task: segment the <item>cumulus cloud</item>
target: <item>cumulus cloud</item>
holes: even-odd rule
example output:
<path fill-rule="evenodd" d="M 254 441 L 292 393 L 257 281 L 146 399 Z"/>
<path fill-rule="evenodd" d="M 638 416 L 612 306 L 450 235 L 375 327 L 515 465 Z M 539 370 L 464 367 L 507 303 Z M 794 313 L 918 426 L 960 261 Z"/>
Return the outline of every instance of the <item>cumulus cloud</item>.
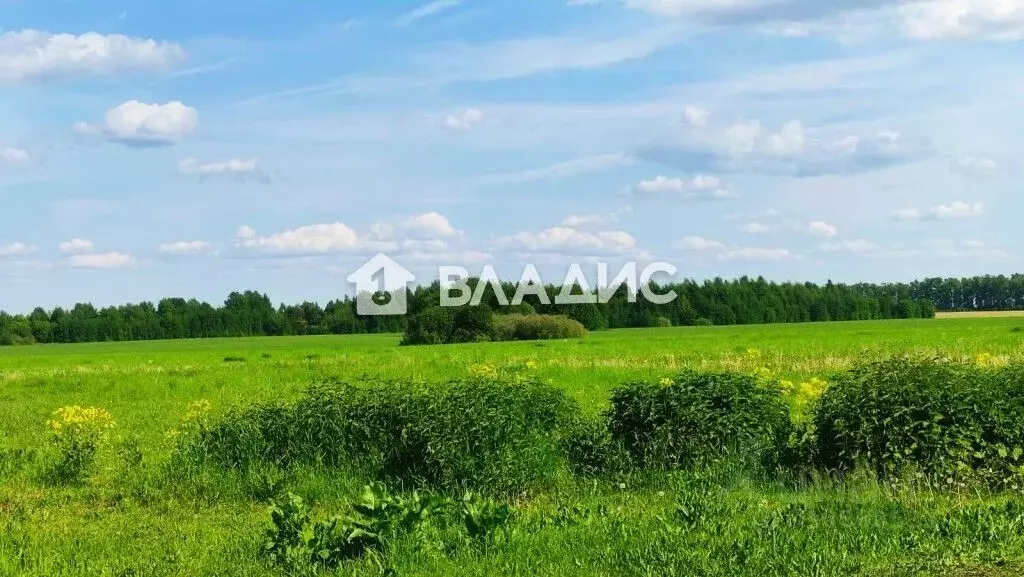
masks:
<path fill-rule="evenodd" d="M 673 244 L 674 249 L 699 255 L 711 257 L 723 262 L 734 261 L 749 261 L 753 262 L 786 260 L 795 256 L 788 249 L 780 248 L 770 248 L 735 245 L 728 245 L 722 242 L 698 236 L 689 236 L 681 239 Z"/>
<path fill-rule="evenodd" d="M 481 110 L 474 108 L 469 108 L 457 113 L 448 115 L 442 120 L 442 125 L 449 130 L 463 132 L 470 130 L 484 119 L 484 115 Z"/>
<path fill-rule="evenodd" d="M 571 215 L 567 217 L 562 221 L 561 225 L 571 228 L 583 228 L 597 226 L 604 226 L 618 222 L 619 218 L 618 214 L 614 213 L 608 214 L 587 214 Z"/>
<path fill-rule="evenodd" d="M 674 243 L 673 247 L 679 250 L 699 252 L 724 250 L 726 247 L 723 243 L 698 236 L 687 236 Z"/>
<path fill-rule="evenodd" d="M 538 252 L 549 252 L 579 254 L 622 254 L 634 251 L 637 245 L 636 238 L 624 231 L 610 231 L 588 232 L 565 226 L 558 226 L 535 232 L 523 232 L 498 239 L 497 243 L 498 247 Z"/>
<path fill-rule="evenodd" d="M 827 252 L 855 253 L 857 254 L 870 252 L 877 249 L 875 244 L 863 239 L 857 239 L 830 243 L 825 243 L 820 246 L 821 250 Z"/>
<path fill-rule="evenodd" d="M 26 150 L 21 148 L 11 147 L 7 147 L 3 148 L 0 148 L 0 164 L 10 164 L 14 165 L 19 164 L 27 164 L 31 159 L 31 154 Z"/>
<path fill-rule="evenodd" d="M 765 234 L 771 232 L 775 227 L 756 221 L 745 223 L 741 228 L 742 231 L 751 234 Z"/>
<path fill-rule="evenodd" d="M 337 253 L 364 253 L 381 251 L 404 254 L 436 254 L 452 250 L 451 241 L 460 241 L 465 234 L 454 227 L 444 215 L 435 212 L 373 223 L 366 234 L 361 234 L 345 223 L 314 224 L 262 237 L 250 226 L 243 226 L 238 229 L 235 242 L 236 246 L 261 252 L 286 255 L 313 255 Z"/>
<path fill-rule="evenodd" d="M 994 176 L 998 169 L 998 165 L 994 160 L 982 157 L 963 156 L 957 159 L 952 167 L 953 170 L 966 176 L 981 178 Z"/>
<path fill-rule="evenodd" d="M 258 236 L 252 228 L 244 226 L 239 229 L 236 239 L 239 245 L 246 248 L 261 249 L 269 252 L 317 254 L 343 252 L 357 250 L 363 246 L 363 241 L 353 229 L 343 223 L 337 222 L 329 224 L 317 224 L 305 226 L 264 237 Z"/>
<path fill-rule="evenodd" d="M 635 197 L 646 199 L 704 200 L 720 200 L 732 198 L 736 196 L 719 178 L 712 176 L 698 175 L 690 179 L 682 178 L 671 178 L 659 175 L 653 179 L 642 181 L 632 188 L 632 192 Z"/>
<path fill-rule="evenodd" d="M 0 257 L 4 257 L 21 256 L 33 253 L 38 249 L 36 247 L 19 242 L 13 242 L 15 243 L 4 244 L 0 244 Z"/>
<path fill-rule="evenodd" d="M 431 212 L 411 217 L 374 223 L 371 227 L 370 239 L 376 241 L 392 241 L 404 238 L 414 240 L 442 239 L 463 235 L 462 231 L 456 230 L 445 216 L 437 212 Z"/>
<path fill-rule="evenodd" d="M 951 203 L 936 205 L 926 211 L 922 211 L 914 208 L 907 208 L 894 211 L 891 216 L 891 220 L 902 221 L 933 220 L 954 220 L 974 218 L 982 215 L 984 211 L 983 204 L 978 202 L 970 203 L 959 201 L 955 201 Z"/>
<path fill-rule="evenodd" d="M 211 253 L 215 252 L 215 247 L 211 243 L 204 241 L 175 241 L 177 242 L 164 243 L 159 246 L 159 251 L 166 254 L 181 255 Z"/>
<path fill-rule="evenodd" d="M 178 44 L 114 34 L 105 35 L 94 32 L 79 35 L 67 34 L 54 34 L 43 31 L 27 29 L 18 31 L 11 31 L 0 34 L 0 82 L 27 82 L 72 77 L 105 75 L 142 72 L 164 69 L 183 60 L 187 54 Z"/>
<path fill-rule="evenodd" d="M 84 135 L 99 135 L 110 141 L 130 146 L 157 146 L 174 144 L 195 131 L 199 122 L 199 116 L 197 110 L 178 101 L 174 101 L 164 104 L 148 104 L 135 100 L 131 100 L 107 111 L 103 123 L 99 125 L 84 123 L 75 124 L 75 131 Z"/>
<path fill-rule="evenodd" d="M 903 31 L 911 38 L 927 40 L 965 40 L 1018 41 L 1024 38 L 1024 4 L 1017 0 L 926 0 L 909 3 L 901 7 L 900 12 L 903 18 Z"/>
<path fill-rule="evenodd" d="M 818 236 L 831 237 L 837 236 L 838 232 L 837 227 L 828 223 L 821 221 L 813 221 L 807 226 L 810 233 Z"/>
<path fill-rule="evenodd" d="M 691 105 L 687 105 L 684 110 L 684 119 L 689 124 L 696 127 L 702 127 L 706 125 L 710 115 L 710 113 L 707 109 L 697 106 Z"/>
<path fill-rule="evenodd" d="M 60 251 L 69 254 L 78 254 L 90 252 L 94 250 L 94 246 L 93 242 L 87 239 L 75 238 L 59 244 Z"/>
<path fill-rule="evenodd" d="M 68 264 L 74 268 L 108 270 L 130 268 L 136 266 L 136 261 L 134 257 L 123 253 L 115 252 L 102 253 L 76 254 L 68 258 Z"/>
<path fill-rule="evenodd" d="M 957 241 L 938 238 L 926 238 L 915 244 L 909 244 L 904 242 L 878 243 L 860 239 L 835 243 L 825 243 L 820 246 L 821 252 L 834 253 L 844 253 L 864 258 L 881 259 L 899 259 L 914 258 L 923 259 L 940 258 L 944 259 L 957 258 L 965 258 L 989 260 L 1001 260 L 1008 256 L 1006 252 L 976 240 Z"/>
<path fill-rule="evenodd" d="M 884 131 L 863 135 L 837 133 L 824 129 L 810 130 L 798 121 L 790 121 L 775 131 L 755 120 L 740 120 L 732 124 L 723 126 L 691 127 L 662 143 L 648 146 L 638 151 L 637 155 L 643 159 L 690 171 L 709 170 L 720 172 L 742 172 L 808 176 L 861 172 L 911 162 L 929 155 L 932 149 L 926 142 L 909 140 L 896 132 Z"/>
<path fill-rule="evenodd" d="M 187 158 L 179 162 L 178 169 L 179 174 L 199 176 L 201 181 L 216 176 L 227 176 L 241 181 L 245 181 L 251 178 L 266 183 L 271 181 L 270 177 L 259 165 L 258 160 L 254 158 L 246 159 L 233 159 L 215 162 L 201 162 L 192 158 Z"/>

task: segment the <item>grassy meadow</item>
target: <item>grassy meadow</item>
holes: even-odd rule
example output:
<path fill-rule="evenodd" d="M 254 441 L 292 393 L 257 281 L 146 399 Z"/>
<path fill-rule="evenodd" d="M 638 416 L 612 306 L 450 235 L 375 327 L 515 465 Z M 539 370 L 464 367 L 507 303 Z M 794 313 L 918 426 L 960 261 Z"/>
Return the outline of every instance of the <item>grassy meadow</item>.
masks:
<path fill-rule="evenodd" d="M 232 471 L 178 479 L 165 473 L 174 444 L 171 434 L 196 401 L 208 401 L 213 414 L 263 401 L 298 397 L 313 381 L 370 379 L 440 381 L 486 366 L 531 375 L 563 390 L 594 416 L 606 408 L 613 388 L 631 380 L 659 381 L 683 369 L 755 371 L 763 367 L 789 380 L 825 379 L 862 361 L 903 353 L 973 359 L 983 354 L 1018 362 L 1024 355 L 1024 318 L 997 317 L 795 325 L 644 329 L 592 333 L 583 340 L 399 347 L 399 335 L 297 337 L 0 347 L 0 575 L 273 575 L 314 573 L 315 567 L 281 568 L 258 555 L 269 519 L 267 504 L 281 484 L 305 500 L 315 518 L 344 511 L 368 481 L 357 474 L 309 466 L 254 475 Z M 908 486 L 884 487 L 862 476 L 837 483 L 817 478 L 799 483 L 753 478 L 725 465 L 701 470 L 639 474 L 620 478 L 569 479 L 551 490 L 511 500 L 515 515 L 502 535 L 476 545 L 454 546 L 442 527 L 429 538 L 405 535 L 395 538 L 386 551 L 343 564 L 328 573 L 370 575 L 536 575 L 1019 575 L 1024 557 L 1024 498 L 980 489 L 952 494 Z M 48 423 L 57 408 L 70 405 L 104 408 L 117 423 L 84 483 L 58 485 L 40 477 L 48 457 Z"/>

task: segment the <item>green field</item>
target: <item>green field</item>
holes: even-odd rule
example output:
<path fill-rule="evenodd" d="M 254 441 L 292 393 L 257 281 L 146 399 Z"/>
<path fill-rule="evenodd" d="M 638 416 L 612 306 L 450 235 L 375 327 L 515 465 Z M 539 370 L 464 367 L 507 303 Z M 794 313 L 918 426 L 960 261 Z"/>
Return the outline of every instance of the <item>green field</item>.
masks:
<path fill-rule="evenodd" d="M 257 553 L 268 518 L 266 502 L 246 490 L 246 478 L 197 479 L 194 486 L 169 486 L 159 478 L 173 444 L 167 437 L 195 400 L 206 399 L 218 414 L 230 407 L 300 394 L 313 380 L 376 378 L 432 381 L 466 374 L 473 366 L 488 365 L 534 375 L 565 390 L 588 411 L 596 414 L 606 406 L 611 388 L 630 380 L 659 380 L 683 368 L 753 371 L 763 366 L 788 379 L 825 378 L 858 362 L 904 352 L 972 359 L 983 352 L 1013 361 L 1024 359 L 1023 320 L 1011 317 L 769 326 L 645 329 L 594 333 L 579 341 L 495 343 L 432 347 L 398 347 L 398 335 L 265 338 L 40 346 L 0 348 L 0 447 L 10 462 L 18 449 L 39 449 L 24 467 L 0 464 L 0 575 L 279 575 L 285 572 L 261 560 Z M 1024 558 L 1024 519 L 973 526 L 955 516 L 1004 506 L 1011 495 L 950 495 L 906 489 L 887 490 L 863 480 L 798 487 L 749 480 L 727 472 L 703 472 L 723 482 L 706 511 L 728 521 L 703 534 L 667 529 L 663 518 L 674 510 L 673 495 L 692 483 L 695 472 L 651 474 L 625 480 L 588 480 L 518 501 L 514 530 L 486 548 L 440 552 L 419 550 L 411 539 L 398 540 L 386 555 L 343 565 L 337 572 L 376 575 L 389 568 L 399 575 L 594 574 L 846 575 L 850 574 L 1017 575 L 1015 562 Z M 100 453 L 95 473 L 81 487 L 46 484 L 37 474 L 46 458 L 47 421 L 57 408 L 69 405 L 103 407 L 117 422 L 111 445 Z M 365 480 L 338 472 L 309 468 L 290 473 L 288 487 L 313 503 L 314 516 L 337 512 L 356 495 Z M 800 523 L 778 531 L 768 520 L 794 507 L 803 512 Z M 125 449 L 129 445 L 142 452 L 142 464 L 126 465 Z M 565 510 L 577 511 L 561 525 L 543 521 Z"/>

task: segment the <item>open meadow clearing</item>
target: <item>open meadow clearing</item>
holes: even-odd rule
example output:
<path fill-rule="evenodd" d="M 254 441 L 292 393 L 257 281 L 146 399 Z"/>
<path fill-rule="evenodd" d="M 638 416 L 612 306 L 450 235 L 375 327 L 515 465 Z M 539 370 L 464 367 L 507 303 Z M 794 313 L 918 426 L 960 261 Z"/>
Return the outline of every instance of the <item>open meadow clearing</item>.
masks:
<path fill-rule="evenodd" d="M 444 523 L 405 532 L 357 559 L 326 565 L 271 562 L 264 550 L 269 502 L 289 493 L 301 496 L 315 519 L 345 512 L 371 478 L 344 465 L 267 463 L 174 471 L 176 443 L 197 410 L 214 421 L 231 408 L 299 398 L 313 382 L 372 380 L 434 382 L 474 374 L 512 374 L 549 383 L 579 403 L 583 415 L 595 416 L 607 409 L 613 389 L 629 381 L 663 382 L 683 370 L 765 372 L 795 383 L 830 379 L 857 364 L 899 353 L 949 357 L 969 363 L 994 358 L 1002 365 L 1024 359 L 1024 323 L 1012 317 L 753 326 L 649 329 L 594 332 L 582 340 L 401 347 L 393 335 L 268 338 L 0 347 L 0 575 L 282 575 L 327 571 L 372 575 L 496 574 L 707 575 L 1016 575 L 1014 562 L 1024 558 L 1024 500 L 1015 492 L 974 487 L 939 492 L 907 484 L 886 488 L 862 475 L 837 484 L 823 479 L 795 483 L 751 474 L 733 462 L 667 472 L 645 471 L 588 476 L 562 475 L 539 490 L 497 490 L 451 516 L 456 519 L 482 518 L 476 537 L 452 537 L 457 531 Z M 63 406 L 103 408 L 114 423 L 87 474 L 74 482 L 59 482 L 46 475 L 54 456 L 54 411 Z M 461 498 L 448 484 L 436 493 Z M 513 506 L 507 521 L 498 503 Z M 474 414 L 456 417 L 474 423 Z"/>

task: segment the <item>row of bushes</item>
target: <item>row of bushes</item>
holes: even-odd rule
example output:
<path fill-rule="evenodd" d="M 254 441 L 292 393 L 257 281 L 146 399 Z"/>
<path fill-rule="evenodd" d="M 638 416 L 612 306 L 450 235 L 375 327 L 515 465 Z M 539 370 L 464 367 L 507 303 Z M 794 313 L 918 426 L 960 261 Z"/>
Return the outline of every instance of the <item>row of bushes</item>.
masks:
<path fill-rule="evenodd" d="M 432 307 L 409 317 L 402 344 L 411 345 L 466 343 L 471 342 L 562 339 L 583 338 L 587 330 L 577 321 L 565 316 L 531 314 L 528 310 L 523 313 L 495 314 L 487 305 L 454 307 Z"/>
<path fill-rule="evenodd" d="M 739 458 L 764 470 L 819 471 L 840 474 L 867 467 L 885 480 L 913 477 L 943 485 L 989 485 L 1017 488 L 1024 461 L 1024 373 L 1020 367 L 984 368 L 940 361 L 899 358 L 856 368 L 833 379 L 809 410 L 809 417 L 793 423 L 781 382 L 761 375 L 724 372 L 703 373 L 688 371 L 657 383 L 629 383 L 614 390 L 608 410 L 599 417 L 587 416 L 561 389 L 532 380 L 486 376 L 435 384 L 381 383 L 333 383 L 316 385 L 295 402 L 263 405 L 237 411 L 197 427 L 180 442 L 177 454 L 187 465 L 208 461 L 227 468 L 243 468 L 268 462 L 284 467 L 300 462 L 352 468 L 373 478 L 449 490 L 474 489 L 510 494 L 549 488 L 572 475 L 611 475 L 638 469 L 684 468 L 723 458 Z"/>

